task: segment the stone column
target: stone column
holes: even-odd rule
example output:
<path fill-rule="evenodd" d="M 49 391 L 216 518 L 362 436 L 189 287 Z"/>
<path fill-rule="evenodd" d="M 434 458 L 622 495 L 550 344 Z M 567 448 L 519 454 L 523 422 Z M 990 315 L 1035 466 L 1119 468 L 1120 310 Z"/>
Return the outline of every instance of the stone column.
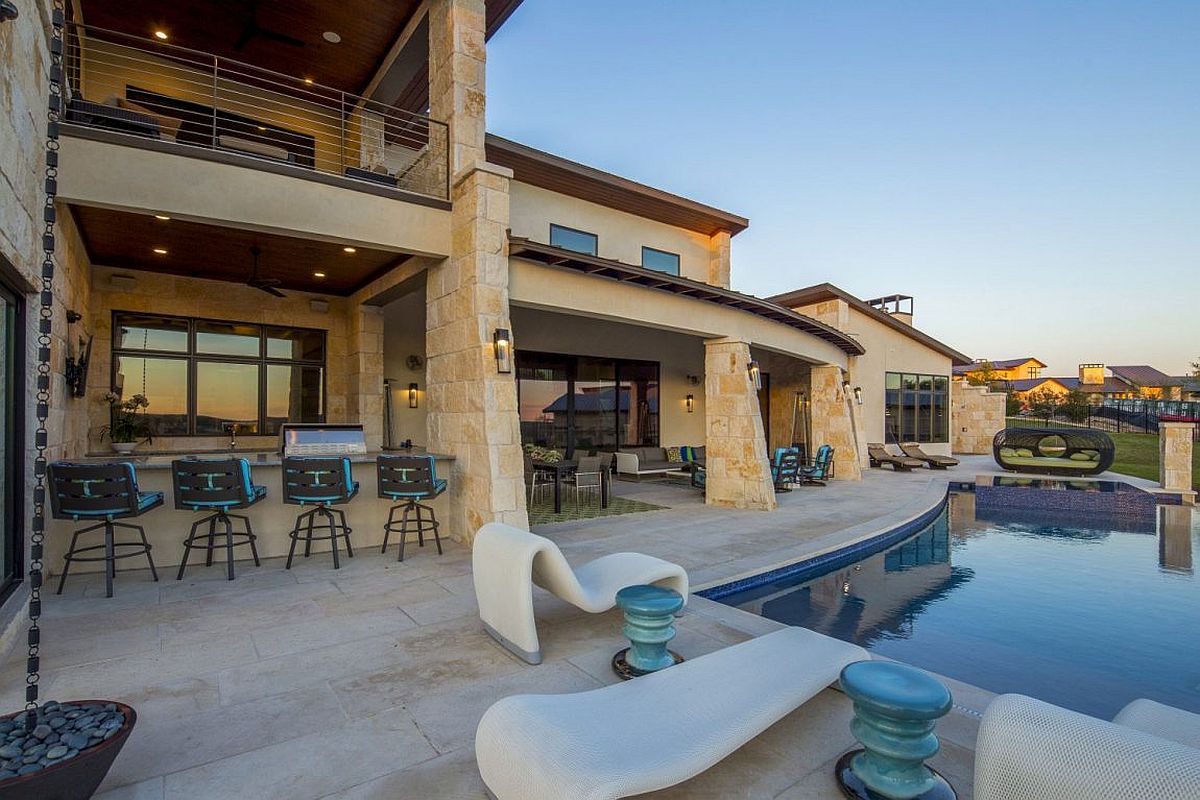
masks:
<path fill-rule="evenodd" d="M 731 277 L 731 234 L 726 231 L 719 231 L 710 238 L 710 254 L 707 283 L 729 289 Z"/>
<path fill-rule="evenodd" d="M 1195 423 L 1167 422 L 1159 422 L 1160 449 L 1160 478 L 1162 488 L 1167 491 L 1182 493 L 1186 502 L 1193 503 L 1195 499 L 1192 483 L 1193 445 L 1192 437 Z"/>
<path fill-rule="evenodd" d="M 748 342 L 729 339 L 705 340 L 706 471 L 707 475 L 706 504 L 744 509 L 774 510 L 777 504 L 773 486 L 759 402 L 747 369 L 751 357 Z"/>
<path fill-rule="evenodd" d="M 351 420 L 362 423 L 368 449 L 373 450 L 381 449 L 383 442 L 383 391 L 383 315 L 381 307 L 358 305 L 350 309 L 347 330 L 347 356 L 349 363 L 347 382 L 347 409 Z"/>
<path fill-rule="evenodd" d="M 450 175 L 456 178 L 463 169 L 484 161 L 486 87 L 485 0 L 431 0 L 429 8 L 429 51 L 430 117 L 449 123 Z"/>
<path fill-rule="evenodd" d="M 992 454 L 992 439 L 997 432 L 1005 427 L 1006 395 L 1001 392 L 992 392 L 988 387 L 971 385 L 964 380 L 952 380 L 950 390 L 951 410 L 951 434 L 952 452 L 959 454 Z"/>
<path fill-rule="evenodd" d="M 862 469 L 854 425 L 851 416 L 851 402 L 844 395 L 842 370 L 836 364 L 812 367 L 810 380 L 811 420 L 813 436 L 813 455 L 819 446 L 826 444 L 832 445 L 835 464 L 834 480 L 861 480 Z"/>

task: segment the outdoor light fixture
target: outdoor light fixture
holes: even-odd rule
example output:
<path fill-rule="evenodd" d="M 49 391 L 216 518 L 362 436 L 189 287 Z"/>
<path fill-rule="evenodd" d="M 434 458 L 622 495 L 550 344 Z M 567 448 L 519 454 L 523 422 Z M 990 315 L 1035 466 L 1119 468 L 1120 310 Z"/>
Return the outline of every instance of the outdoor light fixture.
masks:
<path fill-rule="evenodd" d="M 166 248 L 160 247 L 153 248 L 153 253 L 160 255 L 167 255 L 168 251 Z"/>
<path fill-rule="evenodd" d="M 493 339 L 498 372 L 502 374 L 507 374 L 512 372 L 512 341 L 510 331 L 507 329 L 499 328 L 494 331 Z"/>
<path fill-rule="evenodd" d="M 9 0 L 0 0 L 0 22 L 5 22 L 15 20 L 19 15 L 19 9 Z"/>
<path fill-rule="evenodd" d="M 851 392 L 851 385 L 848 380 L 844 380 L 842 385 L 844 396 L 848 398 Z"/>
<path fill-rule="evenodd" d="M 761 391 L 762 387 L 762 379 L 761 370 L 758 362 L 751 360 L 748 365 L 747 368 L 750 379 L 753 386 L 756 391 Z"/>
<path fill-rule="evenodd" d="M 408 403 L 410 408 L 418 408 L 418 384 L 414 382 L 409 384 L 408 393 Z"/>
<path fill-rule="evenodd" d="M 343 251 L 348 254 L 353 254 L 357 252 L 356 248 L 351 246 L 343 247 Z"/>
<path fill-rule="evenodd" d="M 164 41 L 168 40 L 169 36 L 165 31 L 159 30 L 154 31 L 154 36 L 158 39 Z"/>
<path fill-rule="evenodd" d="M 685 400 L 686 407 L 687 413 L 693 413 L 694 409 L 694 394 L 687 394 Z"/>
<path fill-rule="evenodd" d="M 858 386 L 853 389 L 855 399 L 858 405 L 862 406 L 864 402 L 863 397 L 863 391 L 861 386 Z"/>
<path fill-rule="evenodd" d="M 171 217 L 167 215 L 161 214 L 155 214 L 155 218 L 160 221 L 170 221 Z"/>

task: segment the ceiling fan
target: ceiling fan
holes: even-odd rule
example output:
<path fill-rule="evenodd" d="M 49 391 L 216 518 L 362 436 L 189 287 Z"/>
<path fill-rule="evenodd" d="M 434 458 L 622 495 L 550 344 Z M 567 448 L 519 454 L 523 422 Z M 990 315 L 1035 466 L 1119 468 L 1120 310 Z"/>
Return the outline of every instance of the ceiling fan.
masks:
<path fill-rule="evenodd" d="M 253 258 L 253 268 L 252 273 L 245 285 L 262 291 L 279 298 L 283 298 L 287 296 L 276 288 L 281 283 L 280 279 L 259 277 L 258 270 L 258 261 L 262 251 L 256 245 L 249 248 Z"/>
<path fill-rule="evenodd" d="M 242 0 L 241 4 L 246 10 L 247 14 L 245 24 L 233 47 L 234 51 L 239 51 L 254 38 L 258 37 L 294 47 L 305 47 L 305 42 L 282 32 L 261 26 L 258 22 L 258 13 L 260 0 Z"/>

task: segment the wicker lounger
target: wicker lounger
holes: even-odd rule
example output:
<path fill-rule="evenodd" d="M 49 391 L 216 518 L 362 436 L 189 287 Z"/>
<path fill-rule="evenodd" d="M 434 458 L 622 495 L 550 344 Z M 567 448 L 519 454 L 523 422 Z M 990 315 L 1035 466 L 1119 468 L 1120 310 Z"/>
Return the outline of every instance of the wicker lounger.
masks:
<path fill-rule="evenodd" d="M 905 456 L 922 461 L 931 469 L 944 469 L 960 464 L 959 460 L 951 457 L 926 454 L 920 446 L 921 445 L 915 443 L 903 443 L 898 445 Z"/>
<path fill-rule="evenodd" d="M 883 445 L 879 443 L 868 443 L 868 450 L 871 466 L 881 467 L 885 464 L 890 465 L 894 471 L 906 471 L 923 466 L 923 462 L 906 456 L 896 456 L 887 452 Z"/>
<path fill-rule="evenodd" d="M 836 681 L 844 666 L 870 657 L 862 648 L 801 628 L 786 628 L 628 682 L 574 694 L 509 696 L 490 707 L 479 723 L 475 741 L 477 763 L 485 784 L 498 800 L 602 800 L 637 795 L 678 784 L 713 766 Z"/>

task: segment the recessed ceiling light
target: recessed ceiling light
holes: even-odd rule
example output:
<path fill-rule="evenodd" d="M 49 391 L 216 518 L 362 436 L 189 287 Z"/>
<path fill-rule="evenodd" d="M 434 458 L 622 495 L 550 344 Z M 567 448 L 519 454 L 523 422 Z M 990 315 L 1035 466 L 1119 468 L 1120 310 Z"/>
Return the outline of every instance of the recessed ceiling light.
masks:
<path fill-rule="evenodd" d="M 157 247 L 152 249 L 154 253 L 160 255 L 166 255 L 168 252 L 167 248 Z"/>
<path fill-rule="evenodd" d="M 333 31 L 327 31 L 323 33 L 323 38 L 328 42 L 335 44 L 342 42 L 342 37 L 337 33 Z"/>
<path fill-rule="evenodd" d="M 348 246 L 343 248 L 345 253 L 349 254 L 353 254 L 357 252 L 356 248 Z"/>
<path fill-rule="evenodd" d="M 314 277 L 320 278 L 324 278 L 326 277 L 326 273 L 322 272 L 314 272 Z"/>
<path fill-rule="evenodd" d="M 168 35 L 165 31 L 161 30 L 156 30 L 153 35 L 158 39 L 164 41 L 168 40 Z"/>
<path fill-rule="evenodd" d="M 304 80 L 305 84 L 310 85 L 314 84 L 313 83 L 313 79 L 311 78 L 307 78 L 307 76 Z"/>
<path fill-rule="evenodd" d="M 155 214 L 155 219 L 162 221 L 170 221 L 171 217 L 167 215 Z"/>
<path fill-rule="evenodd" d="M 260 131 L 265 131 L 268 129 L 264 126 L 257 126 L 257 130 Z"/>

